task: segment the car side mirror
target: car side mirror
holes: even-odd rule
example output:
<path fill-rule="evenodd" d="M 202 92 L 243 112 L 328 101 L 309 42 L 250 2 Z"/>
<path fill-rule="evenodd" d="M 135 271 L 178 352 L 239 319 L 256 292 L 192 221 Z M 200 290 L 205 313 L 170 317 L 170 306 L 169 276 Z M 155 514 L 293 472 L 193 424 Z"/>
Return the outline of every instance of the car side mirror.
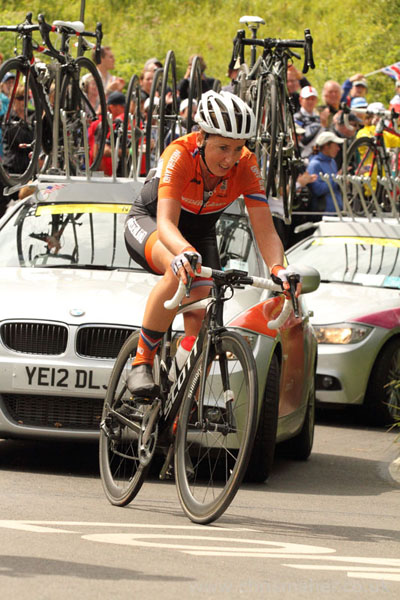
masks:
<path fill-rule="evenodd" d="M 287 271 L 297 273 L 301 275 L 302 281 L 302 294 L 311 293 L 318 289 L 320 282 L 320 274 L 318 270 L 313 267 L 303 264 L 299 265 L 291 264 L 287 267 Z"/>

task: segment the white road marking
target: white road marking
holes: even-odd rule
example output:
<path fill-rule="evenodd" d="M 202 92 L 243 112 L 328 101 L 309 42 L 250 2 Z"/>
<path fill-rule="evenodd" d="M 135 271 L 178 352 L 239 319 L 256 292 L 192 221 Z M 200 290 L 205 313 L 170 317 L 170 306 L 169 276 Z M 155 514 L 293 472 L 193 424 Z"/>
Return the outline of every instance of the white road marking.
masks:
<path fill-rule="evenodd" d="M 197 556 L 269 558 L 291 559 L 315 561 L 325 561 L 327 564 L 296 564 L 282 563 L 282 566 L 296 569 L 320 571 L 346 571 L 347 577 L 352 578 L 400 582 L 400 558 L 383 558 L 338 556 L 335 549 L 301 544 L 232 537 L 224 537 L 227 532 L 240 533 L 244 532 L 265 533 L 257 528 L 226 527 L 219 525 L 206 526 L 192 525 L 160 525 L 129 523 L 113 523 L 76 521 L 0 520 L 0 527 L 33 533 L 70 533 L 81 535 L 82 539 L 93 542 L 166 549 Z M 125 533 L 106 533 L 84 534 L 79 530 L 67 529 L 72 527 L 79 528 L 93 527 L 136 530 Z M 152 533 L 139 533 L 139 529 L 152 530 Z M 184 534 L 185 531 L 196 531 L 196 534 Z M 338 565 L 328 564 L 333 562 L 346 564 Z M 212 536 L 201 534 L 213 532 Z M 219 544 L 209 545 L 211 541 Z M 184 533 L 172 533 L 172 530 Z M 171 533 L 161 533 L 167 530 Z M 193 540 L 199 542 L 193 545 Z"/>

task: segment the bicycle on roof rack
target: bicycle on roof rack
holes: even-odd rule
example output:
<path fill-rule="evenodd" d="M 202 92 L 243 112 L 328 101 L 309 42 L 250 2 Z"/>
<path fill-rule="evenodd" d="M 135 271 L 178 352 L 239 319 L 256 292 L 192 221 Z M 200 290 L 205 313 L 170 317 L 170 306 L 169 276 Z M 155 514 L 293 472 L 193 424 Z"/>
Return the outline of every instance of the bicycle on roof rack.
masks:
<path fill-rule="evenodd" d="M 102 35 L 101 23 L 97 23 L 96 32 L 85 31 L 82 22 L 54 21 L 52 25 L 46 23 L 44 16 L 39 14 L 38 24 L 32 24 L 32 13 L 28 13 L 24 22 L 15 26 L 0 26 L 0 31 L 16 32 L 18 40 L 22 40 L 22 53 L 7 60 L 0 66 L 0 79 L 10 72 L 14 79 L 9 105 L 0 125 L 3 144 L 3 158 L 0 162 L 0 178 L 5 186 L 13 187 L 26 183 L 40 170 L 44 172 L 51 167 L 56 171 L 62 164 L 65 168 L 65 156 L 68 156 L 69 166 L 75 174 L 87 168 L 93 172 L 98 166 L 102 156 L 107 132 L 105 127 L 96 155 L 90 158 L 89 164 L 85 164 L 84 142 L 87 137 L 86 125 L 100 116 L 107 123 L 106 103 L 102 82 L 95 65 L 83 55 L 73 59 L 69 51 L 70 39 L 80 36 L 82 50 L 87 50 L 94 47 L 84 37 L 96 37 L 96 52 L 99 58 Z M 85 93 L 80 80 L 85 76 L 90 77 L 95 87 L 94 94 Z M 49 38 L 52 31 L 60 34 L 60 50 L 56 49 Z M 35 51 L 55 60 L 51 63 L 37 62 L 34 55 Z M 34 32 L 40 32 L 44 44 L 39 44 L 33 37 Z M 67 136 L 63 135 L 60 116 L 63 115 Z M 16 101 L 20 102 L 18 118 L 13 110 Z M 13 151 L 18 157 L 18 164 L 10 159 Z M 45 155 L 39 166 L 41 151 Z M 64 148 L 64 139 L 68 144 L 68 148 Z"/>
<path fill-rule="evenodd" d="M 315 67 L 312 50 L 313 41 L 309 29 L 305 29 L 303 40 L 270 38 L 258 39 L 253 33 L 260 22 L 249 21 L 259 18 L 247 17 L 252 28 L 253 34 L 251 38 L 245 38 L 245 30 L 239 30 L 233 42 L 232 64 L 239 69 L 235 92 L 250 105 L 256 116 L 256 135 L 249 145 L 256 155 L 265 184 L 267 194 L 282 199 L 285 224 L 291 223 L 291 214 L 298 168 L 302 165 L 293 117 L 294 112 L 287 89 L 286 80 L 288 64 L 294 58 L 301 58 L 292 48 L 304 48 L 304 60 L 303 73 Z M 250 70 L 245 61 L 244 50 L 246 46 L 252 47 L 252 61 Z M 254 51 L 258 47 L 262 48 L 262 54 L 253 62 L 255 55 Z"/>
<path fill-rule="evenodd" d="M 345 166 L 346 176 L 344 182 L 346 197 L 352 211 L 357 216 L 391 214 L 398 217 L 400 209 L 399 201 L 400 191 L 399 166 L 399 152 L 394 151 L 400 147 L 400 131 L 397 124 L 399 116 L 394 110 L 375 109 L 371 110 L 365 109 L 365 113 L 377 119 L 375 131 L 371 137 L 365 136 L 354 139 L 350 145 L 345 156 Z M 346 113 L 343 118 L 346 122 Z M 388 135 L 385 143 L 385 134 Z M 344 108 L 347 113 L 349 109 Z"/>

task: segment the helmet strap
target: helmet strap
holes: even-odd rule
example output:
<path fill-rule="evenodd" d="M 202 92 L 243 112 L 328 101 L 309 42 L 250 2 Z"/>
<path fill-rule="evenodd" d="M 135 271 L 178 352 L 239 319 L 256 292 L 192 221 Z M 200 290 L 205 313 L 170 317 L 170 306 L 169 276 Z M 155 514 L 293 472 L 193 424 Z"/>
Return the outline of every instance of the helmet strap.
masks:
<path fill-rule="evenodd" d="M 199 153 L 208 171 L 212 177 L 217 177 L 210 169 L 208 166 L 205 156 L 205 152 L 206 142 L 209 136 L 210 135 L 206 132 L 205 132 L 203 145 L 199 146 Z"/>

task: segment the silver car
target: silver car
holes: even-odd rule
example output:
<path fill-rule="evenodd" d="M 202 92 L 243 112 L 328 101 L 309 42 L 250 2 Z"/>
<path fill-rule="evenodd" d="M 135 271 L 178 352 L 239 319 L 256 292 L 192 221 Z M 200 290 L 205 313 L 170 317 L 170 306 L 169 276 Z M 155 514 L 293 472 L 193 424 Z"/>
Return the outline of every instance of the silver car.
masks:
<path fill-rule="evenodd" d="M 37 183 L 33 195 L 14 206 L 0 222 L 0 291 L 2 299 L 0 306 L 0 436 L 10 438 L 97 439 L 104 395 L 111 369 L 120 348 L 128 336 L 141 325 L 146 300 L 157 279 L 133 262 L 125 248 L 123 226 L 132 202 L 143 183 L 125 180 L 95 179 L 89 181 L 54 179 Z M 286 442 L 287 450 L 299 458 L 307 458 L 311 451 L 314 426 L 314 379 L 317 345 L 304 302 L 300 300 L 301 316 L 291 317 L 280 333 L 267 329 L 268 314 L 275 314 L 281 298 L 253 287 L 237 290 L 226 306 L 225 321 L 245 335 L 254 351 L 258 367 L 260 399 L 260 424 L 254 451 L 252 479 L 265 479 L 272 463 L 276 439 Z M 256 276 L 267 276 L 243 207 L 239 200 L 220 219 L 217 232 L 223 269 L 233 268 L 245 270 Z M 178 333 L 183 330 L 183 318 L 177 316 L 173 328 Z M 313 276 L 309 291 L 319 283 Z"/>
<path fill-rule="evenodd" d="M 299 264 L 303 263 L 315 266 L 321 273 L 321 286 L 308 300 L 313 313 L 312 322 L 318 338 L 317 399 L 321 404 L 362 405 L 369 422 L 378 425 L 387 425 L 400 415 L 400 388 L 393 383 L 400 380 L 400 224 L 396 219 L 360 218 L 353 219 L 347 218 L 327 217 L 318 224 L 312 236 L 297 244 L 287 252 L 289 260 Z"/>

